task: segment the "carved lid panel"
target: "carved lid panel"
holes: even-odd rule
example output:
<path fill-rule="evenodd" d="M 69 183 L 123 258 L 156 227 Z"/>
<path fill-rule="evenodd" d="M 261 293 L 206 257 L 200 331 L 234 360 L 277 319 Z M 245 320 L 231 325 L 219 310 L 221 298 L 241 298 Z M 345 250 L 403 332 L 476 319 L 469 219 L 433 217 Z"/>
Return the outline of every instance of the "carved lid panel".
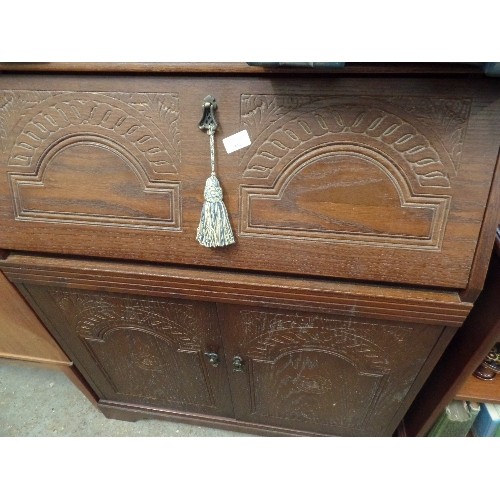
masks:
<path fill-rule="evenodd" d="M 319 276 L 460 288 L 466 288 L 490 190 L 500 142 L 500 91 L 492 81 L 377 78 L 320 78 L 171 76 L 134 78 L 89 76 L 44 78 L 25 75 L 0 79 L 0 244 L 1 248 Z M 198 129 L 202 100 L 210 92 L 217 100 L 216 169 L 237 243 L 226 248 L 210 249 L 200 246 L 195 240 L 203 199 L 204 183 L 210 172 L 210 156 L 207 136 Z M 224 152 L 222 138 L 247 129 L 252 145 L 231 154 Z"/>

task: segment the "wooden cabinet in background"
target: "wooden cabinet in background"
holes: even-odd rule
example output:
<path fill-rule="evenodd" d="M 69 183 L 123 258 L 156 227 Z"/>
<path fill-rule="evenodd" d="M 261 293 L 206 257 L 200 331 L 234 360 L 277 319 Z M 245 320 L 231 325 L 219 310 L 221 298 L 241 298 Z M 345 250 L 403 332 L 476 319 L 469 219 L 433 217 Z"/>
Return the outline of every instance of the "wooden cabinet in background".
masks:
<path fill-rule="evenodd" d="M 500 89 L 498 82 L 469 71 L 439 68 L 383 73 L 368 68 L 365 73 L 272 71 L 241 65 L 223 67 L 188 65 L 155 67 L 135 73 L 134 66 L 91 70 L 47 66 L 24 73 L 0 64 L 0 188 L 0 247 L 7 254 L 0 264 L 8 279 L 15 283 L 95 391 L 99 406 L 108 416 L 132 419 L 155 416 L 276 434 L 392 435 L 456 330 L 465 319 L 483 285 L 500 196 L 497 158 L 500 144 Z M 210 94 L 218 101 L 216 141 L 217 172 L 237 243 L 225 248 L 202 248 L 195 239 L 210 162 L 208 136 L 198 128 L 204 98 Z M 225 154 L 221 139 L 245 129 L 252 145 L 232 154 Z"/>
<path fill-rule="evenodd" d="M 493 380 L 485 381 L 474 377 L 473 372 L 480 365 L 495 343 L 500 341 L 500 225 L 496 232 L 496 239 L 484 288 L 468 317 L 451 342 L 405 416 L 401 430 L 408 436 L 420 436 L 426 434 L 439 415 L 453 399 L 479 402 L 500 403 L 500 379 L 497 375 Z"/>
<path fill-rule="evenodd" d="M 72 365 L 70 361 L 13 285 L 0 272 L 0 358 L 7 359 L 39 362 L 65 366 Z"/>

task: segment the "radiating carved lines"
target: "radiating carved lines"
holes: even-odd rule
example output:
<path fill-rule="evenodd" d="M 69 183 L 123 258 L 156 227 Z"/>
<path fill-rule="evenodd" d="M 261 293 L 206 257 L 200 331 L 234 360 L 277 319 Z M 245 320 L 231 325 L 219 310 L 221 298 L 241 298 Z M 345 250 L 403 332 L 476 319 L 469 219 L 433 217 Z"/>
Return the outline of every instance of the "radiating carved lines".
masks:
<path fill-rule="evenodd" d="M 136 155 L 143 156 L 154 173 L 176 173 L 180 162 L 180 154 L 177 125 L 179 113 L 176 94 L 164 94 L 174 108 L 162 113 L 158 116 L 169 116 L 169 122 L 164 127 L 173 137 L 169 139 L 154 120 L 145 120 L 141 112 L 135 107 L 123 102 L 120 98 L 124 94 L 116 93 L 110 95 L 94 92 L 64 92 L 55 95 L 49 94 L 47 98 L 31 109 L 31 114 L 26 117 L 20 114 L 19 119 L 22 129 L 15 137 L 15 142 L 11 150 L 8 164 L 12 167 L 30 168 L 37 156 L 41 154 L 45 148 L 50 147 L 54 134 L 58 137 L 73 133 L 75 129 L 113 138 Z M 16 91 L 15 95 L 22 98 L 22 91 Z"/>
<path fill-rule="evenodd" d="M 317 97 L 313 100 L 290 99 L 285 96 L 262 95 L 254 96 L 242 95 L 242 127 L 249 129 L 253 144 L 242 156 L 241 165 L 245 166 L 244 176 L 248 178 L 263 179 L 273 178 L 279 170 L 285 166 L 287 161 L 314 139 L 318 144 L 322 138 L 329 142 L 353 141 L 362 144 L 370 144 L 393 157 L 402 168 L 408 168 L 410 183 L 414 179 L 417 185 L 423 187 L 450 187 L 449 179 L 457 170 L 471 101 L 460 101 L 461 111 L 448 120 L 445 128 L 436 116 L 437 109 L 449 114 L 449 102 L 457 100 L 429 99 L 421 98 L 421 109 L 425 109 L 429 101 L 433 102 L 432 113 L 423 124 L 397 106 L 402 100 L 377 97 Z M 441 137 L 428 125 L 434 120 Z"/>
<path fill-rule="evenodd" d="M 115 393 L 142 399 L 158 400 L 152 394 L 158 391 L 162 400 L 208 407 L 216 407 L 216 400 L 213 387 L 201 351 L 203 327 L 193 305 L 165 300 L 154 300 L 70 290 L 49 289 L 48 293 L 63 313 L 69 324 L 69 328 L 81 339 L 83 345 Z M 195 396 L 192 390 L 185 398 L 193 396 L 193 400 L 181 400 L 154 386 L 154 379 L 160 384 L 165 383 L 165 379 L 174 374 L 185 374 L 188 366 L 191 374 L 196 373 L 199 390 Z M 138 392 L 130 388 L 137 386 L 126 366 L 149 372 L 152 386 Z M 111 357 L 109 349 L 117 350 Z M 142 375 L 137 383 L 144 379 Z"/>
<path fill-rule="evenodd" d="M 386 373 L 389 369 L 387 356 L 374 342 L 363 337 L 358 333 L 364 329 L 369 332 L 381 327 L 375 324 L 345 321 L 323 317 L 319 320 L 301 316 L 279 313 L 270 313 L 258 311 L 241 311 L 245 328 L 245 347 L 252 358 L 267 361 L 273 361 L 282 356 L 291 352 L 306 350 L 317 350 L 323 352 L 329 352 L 345 359 L 350 363 L 358 367 L 359 372 Z M 383 325 L 384 331 L 398 335 L 402 332 L 402 326 L 392 327 L 388 325 Z"/>
<path fill-rule="evenodd" d="M 357 144 L 341 143 L 328 143 L 307 150 L 292 161 L 281 171 L 271 187 L 241 185 L 240 190 L 240 235 L 264 236 L 275 238 L 292 238 L 318 240 L 333 243 L 354 243 L 375 246 L 397 245 L 402 248 L 412 248 L 416 246 L 425 249 L 439 249 L 441 246 L 451 198 L 446 195 L 414 195 L 405 177 L 394 162 L 377 151 Z M 388 183 L 397 193 L 401 210 L 416 209 L 426 213 L 430 222 L 424 235 L 377 232 L 364 227 L 362 232 L 355 227 L 349 228 L 348 221 L 340 221 L 344 227 L 333 230 L 292 226 L 285 220 L 277 218 L 272 219 L 272 210 L 267 211 L 268 220 L 260 224 L 253 221 L 252 208 L 258 200 L 280 204 L 288 187 L 304 170 L 316 162 L 330 159 L 344 160 L 359 159 L 379 170 L 387 179 Z M 304 213 L 308 210 L 302 206 L 295 209 L 289 208 L 291 218 L 295 210 Z M 316 212 L 313 216 L 324 218 L 328 224 L 336 221 Z M 332 177 L 328 182 L 335 187 L 336 179 Z"/>
<path fill-rule="evenodd" d="M 405 113 L 414 117 L 427 128 L 434 130 L 442 142 L 453 162 L 458 172 L 459 169 L 463 143 L 470 114 L 472 99 L 427 98 L 427 99 L 405 96 L 394 96 L 391 100 L 392 103 L 403 109 Z"/>
<path fill-rule="evenodd" d="M 154 335 L 161 337 L 178 349 L 195 350 L 200 348 L 200 339 L 192 334 L 197 330 L 197 322 L 192 305 L 170 302 L 165 300 L 159 301 L 124 297 L 119 299 L 108 297 L 104 294 L 81 292 L 53 289 L 49 293 L 61 309 L 67 314 L 71 321 L 72 327 L 79 336 L 103 340 L 106 333 L 118 327 L 135 325 L 149 331 Z M 188 334 L 180 323 L 193 323 Z M 174 317 L 178 317 L 181 321 L 175 320 L 168 314 L 169 310 L 175 310 Z"/>
<path fill-rule="evenodd" d="M 0 91 L 0 152 L 5 152 L 8 147 L 11 132 L 16 126 L 21 118 L 30 114 L 29 110 L 37 105 L 48 97 L 58 94 L 44 91 Z"/>
<path fill-rule="evenodd" d="M 180 112 L 178 95 L 173 93 L 164 94 L 142 93 L 134 93 L 132 94 L 120 94 L 120 100 L 126 102 L 144 116 L 148 118 L 158 125 L 166 137 L 172 144 L 179 162 L 181 155 L 179 121 Z M 108 95 L 113 98 L 113 93 Z"/>
<path fill-rule="evenodd" d="M 374 411 L 386 386 L 391 369 L 388 354 L 373 341 L 366 338 L 372 335 L 389 335 L 396 339 L 410 332 L 411 328 L 328 318 L 251 310 L 240 311 L 244 328 L 242 342 L 249 358 L 249 370 L 251 394 L 251 413 L 283 420 L 311 420 L 322 424 L 343 427 L 361 426 Z M 356 391 L 359 383 L 363 395 L 361 399 Z M 336 367 L 330 372 L 325 369 L 326 365 Z M 332 358 L 325 364 L 324 355 Z M 326 407 L 333 404 L 338 407 Z"/>

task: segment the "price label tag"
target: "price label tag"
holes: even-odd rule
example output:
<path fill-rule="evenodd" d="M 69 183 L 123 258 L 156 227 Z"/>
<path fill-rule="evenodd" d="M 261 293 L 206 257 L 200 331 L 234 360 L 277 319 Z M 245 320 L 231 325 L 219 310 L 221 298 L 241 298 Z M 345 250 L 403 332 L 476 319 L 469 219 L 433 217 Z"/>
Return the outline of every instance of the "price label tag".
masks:
<path fill-rule="evenodd" d="M 239 132 L 228 137 L 222 140 L 227 153 L 229 154 L 248 146 L 251 144 L 251 141 L 247 130 L 243 130 Z"/>

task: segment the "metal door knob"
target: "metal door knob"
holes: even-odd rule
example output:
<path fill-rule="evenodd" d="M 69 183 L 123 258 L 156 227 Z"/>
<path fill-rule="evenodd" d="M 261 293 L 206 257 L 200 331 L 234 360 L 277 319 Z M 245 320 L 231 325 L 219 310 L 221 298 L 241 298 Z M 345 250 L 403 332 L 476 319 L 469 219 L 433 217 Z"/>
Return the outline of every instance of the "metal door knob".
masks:
<path fill-rule="evenodd" d="M 205 352 L 204 354 L 208 359 L 208 361 L 212 366 L 217 367 L 219 364 L 220 360 L 218 354 L 215 352 Z"/>
<path fill-rule="evenodd" d="M 244 367 L 244 363 L 242 358 L 239 356 L 234 356 L 232 361 L 233 371 L 236 372 L 242 372 Z"/>

